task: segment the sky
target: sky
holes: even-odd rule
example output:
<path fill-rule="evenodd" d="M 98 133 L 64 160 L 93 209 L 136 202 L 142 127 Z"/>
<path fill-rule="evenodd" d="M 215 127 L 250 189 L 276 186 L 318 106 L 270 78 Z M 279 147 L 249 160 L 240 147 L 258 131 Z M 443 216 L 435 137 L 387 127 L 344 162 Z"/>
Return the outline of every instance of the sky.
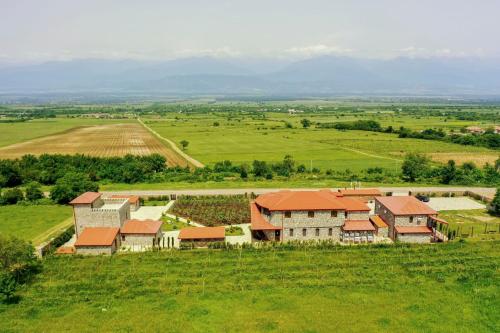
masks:
<path fill-rule="evenodd" d="M 500 0 L 259 0 L 235 1 L 213 0 L 136 0 L 0 0 L 0 62 L 36 62 L 90 58 L 158 60 L 188 57 L 209 56 L 225 58 L 257 58 L 300 59 L 329 54 L 368 58 L 419 57 L 471 57 L 500 58 L 500 19 Z"/>

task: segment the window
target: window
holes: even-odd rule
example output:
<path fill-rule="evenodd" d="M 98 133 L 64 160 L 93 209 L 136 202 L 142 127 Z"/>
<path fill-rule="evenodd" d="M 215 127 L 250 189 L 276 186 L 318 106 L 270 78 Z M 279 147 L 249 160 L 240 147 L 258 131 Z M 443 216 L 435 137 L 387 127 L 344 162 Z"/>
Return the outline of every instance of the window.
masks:
<path fill-rule="evenodd" d="M 410 216 L 409 221 L 409 223 L 413 223 L 414 217 L 412 216 Z"/>
<path fill-rule="evenodd" d="M 344 214 L 345 218 L 349 217 L 348 216 L 348 212 L 346 210 Z"/>
<path fill-rule="evenodd" d="M 294 233 L 294 229 L 289 229 L 289 233 L 290 237 L 293 237 Z"/>
<path fill-rule="evenodd" d="M 320 229 L 318 228 L 316 228 L 315 231 L 315 236 L 318 237 L 319 237 L 320 233 Z"/>
<path fill-rule="evenodd" d="M 420 225 L 422 221 L 422 218 L 418 217 L 420 218 L 417 218 L 417 225 Z"/>
<path fill-rule="evenodd" d="M 331 213 L 331 217 L 337 217 L 337 211 L 332 210 Z"/>
<path fill-rule="evenodd" d="M 284 213 L 284 217 L 287 218 L 291 218 L 291 211 L 285 211 Z"/>
<path fill-rule="evenodd" d="M 308 211 L 308 217 L 310 218 L 314 218 L 314 211 Z"/>
<path fill-rule="evenodd" d="M 125 241 L 125 235 L 122 235 L 121 239 L 122 237 L 122 241 Z"/>
<path fill-rule="evenodd" d="M 307 229 L 305 228 L 302 229 L 302 234 L 304 237 L 307 236 Z"/>
<path fill-rule="evenodd" d="M 328 235 L 331 236 L 333 235 L 333 230 L 334 229 L 330 228 L 328 230 Z"/>

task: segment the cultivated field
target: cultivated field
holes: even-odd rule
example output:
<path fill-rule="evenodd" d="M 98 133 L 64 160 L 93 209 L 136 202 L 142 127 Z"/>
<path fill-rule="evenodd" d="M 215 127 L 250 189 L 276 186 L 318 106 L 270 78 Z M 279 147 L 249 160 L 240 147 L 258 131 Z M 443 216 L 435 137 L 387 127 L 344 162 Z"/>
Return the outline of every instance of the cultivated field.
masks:
<path fill-rule="evenodd" d="M 174 214 L 207 226 L 215 226 L 237 224 L 250 223 L 249 199 L 244 195 L 225 196 L 182 196 L 177 199 L 171 211 Z"/>
<path fill-rule="evenodd" d="M 11 332 L 259 332 L 500 332 L 500 276 L 498 270 L 500 263 L 500 242 L 456 243 L 434 246 L 363 246 L 322 248 L 216 251 L 212 250 L 182 251 L 116 255 L 112 257 L 49 257 L 44 262 L 44 269 L 33 284 L 21 288 L 19 304 L 0 304 L 0 332 Z"/>
<path fill-rule="evenodd" d="M 25 240 L 32 241 L 39 238 L 43 234 L 53 227 L 61 223 L 72 216 L 72 210 L 70 206 L 50 205 L 32 205 L 28 206 L 16 205 L 10 205 L 6 206 L 0 206 L 0 233 L 7 235 L 12 235 Z"/>
<path fill-rule="evenodd" d="M 375 119 L 385 126 L 391 125 L 397 128 L 401 126 L 414 129 L 418 129 L 433 125 L 443 127 L 447 130 L 458 129 L 473 122 L 457 121 L 443 123 L 442 119 L 435 117 L 427 119 L 416 119 L 383 114 L 369 114 L 362 117 L 345 116 L 341 117 L 334 114 L 306 115 L 292 115 L 268 112 L 262 119 L 249 115 L 229 116 L 223 113 L 180 115 L 176 114 L 158 119 L 143 119 L 146 124 L 163 136 L 172 139 L 178 146 L 181 140 L 189 140 L 187 153 L 203 163 L 210 164 L 226 159 L 238 163 L 250 163 L 255 159 L 278 162 L 288 153 L 298 162 L 304 164 L 307 168 L 318 167 L 322 169 L 343 170 L 349 169 L 354 172 L 371 167 L 381 167 L 395 171 L 400 169 L 403 157 L 408 152 L 420 152 L 429 154 L 438 161 L 452 158 L 471 160 L 479 164 L 497 159 L 499 152 L 485 148 L 466 146 L 438 141 L 414 139 L 399 139 L 396 134 L 379 133 L 363 131 L 342 131 L 331 129 L 302 128 L 300 122 L 301 118 L 308 118 L 313 122 L 325 122 L 350 121 L 362 118 Z M 294 128 L 286 128 L 286 122 L 290 123 Z"/>
<path fill-rule="evenodd" d="M 161 142 L 142 126 L 136 122 L 131 123 L 126 123 L 110 124 L 95 126 L 81 126 L 61 133 L 27 141 L 0 148 L 0 158 L 17 158 L 27 154 L 39 155 L 44 153 L 55 154 L 83 154 L 100 157 L 123 156 L 127 154 L 140 155 L 147 155 L 155 153 L 161 154 L 167 158 L 167 163 L 172 166 L 177 165 L 186 166 L 187 162 L 171 149 Z"/>

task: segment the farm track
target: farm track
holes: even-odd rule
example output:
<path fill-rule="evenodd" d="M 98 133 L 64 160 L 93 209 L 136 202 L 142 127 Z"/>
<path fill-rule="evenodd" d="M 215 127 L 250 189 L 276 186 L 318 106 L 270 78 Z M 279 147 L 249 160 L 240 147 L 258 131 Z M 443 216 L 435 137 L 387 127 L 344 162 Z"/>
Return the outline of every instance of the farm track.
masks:
<path fill-rule="evenodd" d="M 40 155 L 45 153 L 52 154 L 82 154 L 100 157 L 123 156 L 127 154 L 138 155 L 146 155 L 157 153 L 166 157 L 168 166 L 188 166 L 188 162 L 173 150 L 169 148 L 139 124 L 135 123 L 124 123 L 119 124 L 92 126 L 82 126 L 68 130 L 52 135 L 15 144 L 0 148 L 0 158 L 19 158 L 26 154 Z"/>
<path fill-rule="evenodd" d="M 152 129 L 148 126 L 140 119 L 138 117 L 138 122 L 146 129 L 155 136 L 159 139 L 162 140 L 168 144 L 172 150 L 178 154 L 183 158 L 192 166 L 200 168 L 203 168 L 205 165 L 190 156 L 177 147 L 177 145 L 172 141 L 162 136 L 157 132 Z"/>

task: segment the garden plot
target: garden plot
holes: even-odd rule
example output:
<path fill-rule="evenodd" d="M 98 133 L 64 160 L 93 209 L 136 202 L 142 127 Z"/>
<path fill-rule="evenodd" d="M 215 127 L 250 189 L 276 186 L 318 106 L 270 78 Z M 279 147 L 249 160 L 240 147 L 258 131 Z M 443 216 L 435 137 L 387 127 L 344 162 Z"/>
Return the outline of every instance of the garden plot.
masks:
<path fill-rule="evenodd" d="M 45 153 L 52 154 L 82 154 L 100 157 L 123 156 L 127 154 L 138 155 L 149 155 L 155 153 L 165 156 L 169 165 L 173 166 L 177 165 L 186 166 L 187 162 L 176 153 L 162 143 L 138 123 L 123 123 L 106 125 L 81 127 L 62 133 L 11 145 L 6 147 L 0 148 L 0 158 L 18 158 L 26 154 L 40 155 Z"/>
<path fill-rule="evenodd" d="M 450 210 L 464 210 L 483 209 L 487 207 L 485 205 L 466 197 L 434 197 L 436 198 L 431 198 L 427 204 L 433 209 L 437 211 Z"/>
<path fill-rule="evenodd" d="M 199 223 L 206 226 L 213 226 L 230 225 L 250 223 L 250 215 L 249 202 L 248 198 L 242 195 L 228 196 L 219 195 L 221 196 L 183 196 L 178 198 L 173 206 L 171 213 Z"/>

